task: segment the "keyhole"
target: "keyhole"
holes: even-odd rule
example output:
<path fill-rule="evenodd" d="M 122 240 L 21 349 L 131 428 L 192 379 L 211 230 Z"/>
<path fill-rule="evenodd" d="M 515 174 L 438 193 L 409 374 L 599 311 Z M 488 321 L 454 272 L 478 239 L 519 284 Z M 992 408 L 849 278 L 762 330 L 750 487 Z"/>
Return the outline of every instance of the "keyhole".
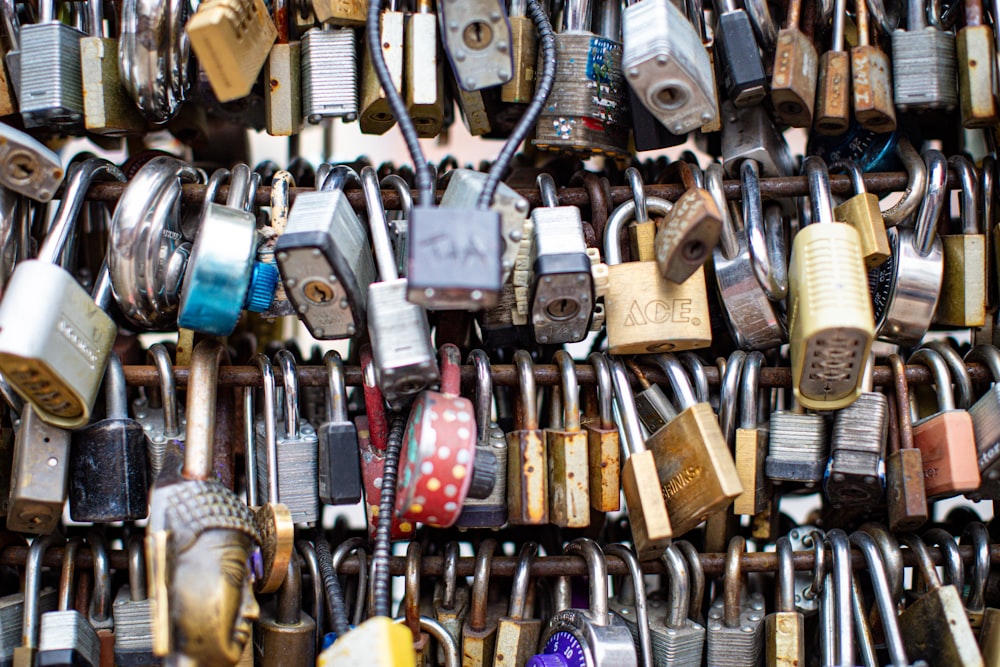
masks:
<path fill-rule="evenodd" d="M 327 283 L 317 280 L 313 280 L 304 285 L 303 290 L 304 295 L 311 301 L 318 304 L 322 304 L 328 302 L 334 298 L 334 290 Z"/>
<path fill-rule="evenodd" d="M 687 101 L 689 96 L 687 90 L 680 86 L 670 85 L 666 85 L 655 92 L 654 99 L 656 105 L 665 110 L 673 110 L 682 107 Z"/>
<path fill-rule="evenodd" d="M 683 255 L 686 261 L 691 262 L 701 261 L 705 257 L 707 248 L 705 244 L 699 240 L 695 240 L 683 246 Z"/>
<path fill-rule="evenodd" d="M 11 179 L 20 182 L 29 182 L 33 177 L 36 171 L 37 166 L 36 162 L 30 154 L 18 152 L 12 155 L 8 160 L 8 174 Z"/>
<path fill-rule="evenodd" d="M 552 301 L 545 310 L 549 318 L 557 321 L 566 320 L 573 317 L 579 312 L 580 306 L 578 301 L 567 298 L 561 298 Z"/>
<path fill-rule="evenodd" d="M 481 50 L 487 47 L 492 40 L 492 28 L 487 24 L 480 21 L 476 21 L 469 24 L 465 29 L 463 35 L 464 42 L 468 48 L 475 50 Z"/>

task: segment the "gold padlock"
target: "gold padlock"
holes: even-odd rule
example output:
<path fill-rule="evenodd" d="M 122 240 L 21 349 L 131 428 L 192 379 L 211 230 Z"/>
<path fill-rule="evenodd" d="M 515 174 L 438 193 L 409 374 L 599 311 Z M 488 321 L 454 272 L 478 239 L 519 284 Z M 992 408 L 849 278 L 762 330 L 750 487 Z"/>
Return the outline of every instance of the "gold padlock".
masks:
<path fill-rule="evenodd" d="M 974 167 L 964 155 L 955 155 L 948 158 L 948 163 L 958 174 L 961 184 L 960 202 L 963 233 L 958 235 L 941 235 L 944 258 L 944 269 L 942 285 L 934 320 L 939 324 L 965 328 L 985 325 L 986 313 L 986 258 L 985 235 L 980 227 L 980 216 L 978 210 L 978 183 Z"/>

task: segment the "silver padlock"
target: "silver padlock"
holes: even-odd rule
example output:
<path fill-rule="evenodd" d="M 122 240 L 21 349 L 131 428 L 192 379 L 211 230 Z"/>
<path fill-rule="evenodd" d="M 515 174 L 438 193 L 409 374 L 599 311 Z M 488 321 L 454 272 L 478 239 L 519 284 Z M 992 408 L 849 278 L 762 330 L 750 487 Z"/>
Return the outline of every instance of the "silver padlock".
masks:
<path fill-rule="evenodd" d="M 716 120 L 719 114 L 711 60 L 696 29 L 670 0 L 642 0 L 628 4 L 622 14 L 623 55 L 622 66 L 626 79 L 636 93 L 636 98 L 666 127 L 674 134 L 686 134 Z"/>
<path fill-rule="evenodd" d="M 610 544 L 603 547 L 605 554 L 615 556 L 622 560 L 629 572 L 627 582 L 623 578 L 623 584 L 620 590 L 616 589 L 616 597 L 609 599 L 608 605 L 611 612 L 623 620 L 627 626 L 632 637 L 641 665 L 654 666 L 649 611 L 655 607 L 647 597 L 640 563 L 634 551 L 624 544 Z"/>
<path fill-rule="evenodd" d="M 958 104 L 957 69 L 957 59 L 954 34 L 945 30 L 940 26 L 931 26 L 927 24 L 925 0 L 907 0 L 906 30 L 897 29 L 892 32 L 892 71 L 894 102 L 899 111 L 913 110 L 952 109 Z"/>
<path fill-rule="evenodd" d="M 57 189 L 62 182 L 64 174 L 58 155 L 33 137 L 22 131 L 3 123 L 0 127 L 0 185 L 36 201 L 47 202 L 51 200 Z"/>
<path fill-rule="evenodd" d="M 734 177 L 738 174 L 741 162 L 746 159 L 752 159 L 758 163 L 761 175 L 768 177 L 789 176 L 796 172 L 784 135 L 778 132 L 766 109 L 760 105 L 738 108 L 728 101 L 723 101 L 720 106 L 722 125 L 722 160 L 727 176 Z"/>
<path fill-rule="evenodd" d="M 652 613 L 650 620 L 650 628 L 654 665 L 665 667 L 695 667 L 701 664 L 705 640 L 706 628 L 692 619 L 690 606 L 692 590 L 689 571 L 685 557 L 677 545 L 673 543 L 661 557 L 669 578 L 669 591 L 666 599 L 662 604 L 662 613 Z"/>
<path fill-rule="evenodd" d="M 90 624 L 85 615 L 73 608 L 75 563 L 78 550 L 83 540 L 79 538 L 72 538 L 66 543 L 59 587 L 59 609 L 41 615 L 37 661 L 39 665 L 55 665 L 60 663 L 82 667 L 98 667 L 100 662 L 100 643 L 95 630 Z"/>
<path fill-rule="evenodd" d="M 84 125 L 88 131 L 107 136 L 120 136 L 143 133 L 146 128 L 146 122 L 122 87 L 118 59 L 118 39 L 105 36 L 102 1 L 87 2 L 89 13 L 89 35 L 80 39 L 81 82 L 83 93 Z"/>
<path fill-rule="evenodd" d="M 548 173 L 538 175 L 538 182 L 544 205 L 532 210 L 533 235 L 531 249 L 532 293 L 530 314 L 536 340 L 545 344 L 559 344 L 583 340 L 587 335 L 595 301 L 590 259 L 587 255 L 580 211 L 576 206 L 559 206 L 554 180 Z"/>
<path fill-rule="evenodd" d="M 84 107 L 82 77 L 80 65 L 80 40 L 86 36 L 82 31 L 58 20 L 56 13 L 56 0 L 45 0 L 39 3 L 38 23 L 21 26 L 20 35 L 21 46 L 19 108 L 25 126 L 29 128 L 50 126 L 74 133 L 83 129 Z"/>
<path fill-rule="evenodd" d="M 142 424 L 146 438 L 148 458 L 150 469 L 150 486 L 153 486 L 162 469 L 167 449 L 184 441 L 186 433 L 186 421 L 177 397 L 175 376 L 169 354 L 164 344 L 158 343 L 151 346 L 147 352 L 147 358 L 151 358 L 158 371 L 159 379 L 159 405 L 154 407 L 150 398 L 150 392 L 148 388 L 145 396 L 134 399 L 132 404 L 133 414 L 136 420 Z"/>
<path fill-rule="evenodd" d="M 759 593 L 747 593 L 745 586 L 745 577 L 741 574 L 740 559 L 746 548 L 746 540 L 738 536 L 730 540 L 726 557 L 723 596 L 715 600 L 708 614 L 707 635 L 707 666 L 712 667 L 747 667 L 760 665 L 763 655 L 764 599 Z"/>
<path fill-rule="evenodd" d="M 375 279 L 375 268 L 364 227 L 343 191 L 348 182 L 357 179 L 357 174 L 347 166 L 336 166 L 314 192 L 302 193 L 296 199 L 289 215 L 287 226 L 275 246 L 275 255 L 286 294 L 313 337 L 322 340 L 345 338 L 364 334 L 367 328 L 368 287 Z"/>
<path fill-rule="evenodd" d="M 14 660 L 19 664 L 34 665 L 38 649 L 40 625 L 40 618 L 43 611 L 42 560 L 47 549 L 58 544 L 59 539 L 49 535 L 42 535 L 31 542 L 25 567 L 24 600 L 20 640 L 13 652 Z"/>
<path fill-rule="evenodd" d="M 159 664 L 159 660 L 153 654 L 153 647 L 151 601 L 147 595 L 145 552 L 141 538 L 133 537 L 128 542 L 128 584 L 121 587 L 113 602 L 112 611 L 115 629 L 114 654 L 115 664 L 121 667 L 136 667 Z"/>
<path fill-rule="evenodd" d="M 410 398 L 439 380 L 437 357 L 431 339 L 426 312 L 422 307 L 407 300 L 407 279 L 398 277 L 376 171 L 366 166 L 361 173 L 371 234 L 380 280 L 368 286 L 368 323 L 378 385 L 391 406 L 400 406 Z"/>
<path fill-rule="evenodd" d="M 438 6 L 442 43 L 451 63 L 457 83 L 464 91 L 473 91 L 506 83 L 513 77 L 513 64 L 511 44 L 511 30 L 503 3 L 498 0 L 443 0 Z"/>
<path fill-rule="evenodd" d="M 317 124 L 327 118 L 342 118 L 346 121 L 357 120 L 358 114 L 357 32 L 351 28 L 337 28 L 325 23 L 322 27 L 314 27 L 306 32 L 301 41 L 301 72 L 302 112 L 311 124 Z"/>
<path fill-rule="evenodd" d="M 829 449 L 829 443 L 826 419 L 820 414 L 806 412 L 799 408 L 795 410 L 778 410 L 772 413 L 770 423 L 770 432 L 765 470 L 768 478 L 775 482 L 801 482 L 810 485 L 821 482 L 826 467 Z"/>
<path fill-rule="evenodd" d="M 981 345 L 973 348 L 965 357 L 966 363 L 977 361 L 987 366 L 992 376 L 993 382 L 988 390 L 968 410 L 973 422 L 978 457 L 978 461 L 982 482 L 978 490 L 966 495 L 975 499 L 1000 497 L 1000 350 L 991 345 Z"/>

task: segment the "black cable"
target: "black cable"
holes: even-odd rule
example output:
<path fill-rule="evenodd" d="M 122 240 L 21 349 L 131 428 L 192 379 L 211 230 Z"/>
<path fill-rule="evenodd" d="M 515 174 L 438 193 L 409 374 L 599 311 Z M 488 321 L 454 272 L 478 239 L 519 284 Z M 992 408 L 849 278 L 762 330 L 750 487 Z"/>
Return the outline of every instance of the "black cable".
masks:
<path fill-rule="evenodd" d="M 326 594 L 326 605 L 333 629 L 338 637 L 343 637 L 350 629 L 350 624 L 345 602 L 339 580 L 334 570 L 330 546 L 319 530 L 315 530 L 313 536 L 314 546 Z"/>
<path fill-rule="evenodd" d="M 376 527 L 373 554 L 373 582 L 374 615 L 390 617 L 391 613 L 390 607 L 391 603 L 390 588 L 391 524 L 395 509 L 396 487 L 403 432 L 407 422 L 401 415 L 393 418 L 386 446 L 379 507 L 379 514 Z M 381 4 L 376 0 L 373 5 Z"/>
<path fill-rule="evenodd" d="M 542 56 L 542 70 L 533 97 L 526 110 L 491 166 L 488 176 L 477 202 L 477 208 L 485 210 L 489 208 L 496 190 L 518 148 L 537 121 L 554 85 L 556 70 L 556 52 L 554 34 L 549 18 L 538 0 L 528 0 L 527 14 L 533 21 L 538 32 Z"/>
<path fill-rule="evenodd" d="M 407 110 L 406 105 L 391 79 L 381 47 L 380 16 L 384 0 L 372 0 L 369 4 L 367 27 L 367 45 L 377 78 L 380 83 L 392 112 L 396 117 L 415 170 L 419 206 L 433 206 L 435 193 L 433 180 L 425 157 L 419 142 L 416 128 Z"/>

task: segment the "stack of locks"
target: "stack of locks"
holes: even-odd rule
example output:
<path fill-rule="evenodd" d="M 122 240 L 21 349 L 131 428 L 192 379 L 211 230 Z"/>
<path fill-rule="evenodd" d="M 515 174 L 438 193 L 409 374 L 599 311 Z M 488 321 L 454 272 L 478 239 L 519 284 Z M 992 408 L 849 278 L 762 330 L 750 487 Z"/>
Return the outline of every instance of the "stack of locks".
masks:
<path fill-rule="evenodd" d="M 232 667 L 236 665 L 582 667 L 1000 666 L 1000 531 L 986 502 L 1000 498 L 1000 257 L 996 3 L 910 0 L 718 0 L 715 6 L 665 0 L 121 0 L 0 2 L 0 514 L 0 665 Z M 310 163 L 298 154 L 313 125 L 356 124 L 362 136 L 401 132 L 409 162 Z M 474 167 L 452 158 L 431 165 L 419 140 L 446 136 L 458 116 L 472 136 L 497 140 L 495 158 Z M 290 137 L 288 164 L 251 160 L 251 132 Z M 66 138 L 88 140 L 88 152 L 71 155 Z"/>

